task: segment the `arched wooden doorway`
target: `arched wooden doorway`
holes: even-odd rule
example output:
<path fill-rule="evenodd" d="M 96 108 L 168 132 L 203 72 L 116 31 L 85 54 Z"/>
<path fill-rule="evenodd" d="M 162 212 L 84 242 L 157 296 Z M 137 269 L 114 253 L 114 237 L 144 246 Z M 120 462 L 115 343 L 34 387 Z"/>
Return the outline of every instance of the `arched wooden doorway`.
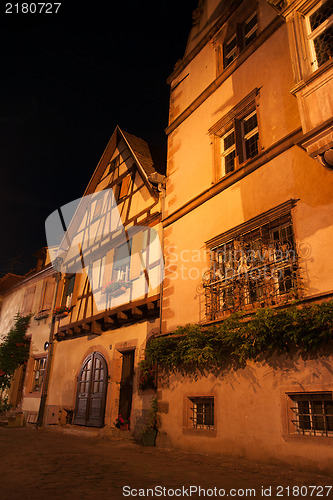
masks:
<path fill-rule="evenodd" d="M 107 364 L 102 354 L 98 352 L 94 352 L 87 357 L 83 363 L 78 378 L 78 382 L 76 404 L 73 424 L 95 427 L 102 427 L 104 424 L 104 418 L 108 376 L 107 371 Z"/>

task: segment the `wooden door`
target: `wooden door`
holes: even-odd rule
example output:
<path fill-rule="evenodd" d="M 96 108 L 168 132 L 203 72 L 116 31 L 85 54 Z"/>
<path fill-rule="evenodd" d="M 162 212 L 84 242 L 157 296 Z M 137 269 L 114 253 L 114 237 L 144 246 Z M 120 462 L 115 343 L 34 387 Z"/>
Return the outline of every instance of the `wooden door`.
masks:
<path fill-rule="evenodd" d="M 134 351 L 130 351 L 128 352 L 124 352 L 123 355 L 122 373 L 120 385 L 119 411 L 119 414 L 125 419 L 129 419 L 131 412 L 133 385 L 134 363 Z"/>
<path fill-rule="evenodd" d="M 85 359 L 79 374 L 78 381 L 76 405 L 74 419 L 74 424 L 95 427 L 102 427 L 104 423 L 105 406 L 107 386 L 107 366 L 104 358 L 99 352 L 94 352 Z"/>

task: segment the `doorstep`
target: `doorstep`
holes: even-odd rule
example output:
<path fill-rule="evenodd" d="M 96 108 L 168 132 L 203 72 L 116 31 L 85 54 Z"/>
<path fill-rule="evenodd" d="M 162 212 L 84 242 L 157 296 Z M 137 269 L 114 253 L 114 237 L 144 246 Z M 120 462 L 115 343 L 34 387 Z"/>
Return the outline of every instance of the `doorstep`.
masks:
<path fill-rule="evenodd" d="M 116 428 L 111 428 L 107 427 L 101 428 L 78 426 L 69 424 L 63 425 L 48 425 L 44 427 L 47 430 L 53 431 L 60 432 L 64 434 L 68 434 L 80 436 L 93 437 L 107 438 L 119 440 L 134 441 L 130 430 L 122 431 Z"/>
<path fill-rule="evenodd" d="M 19 411 L 18 411 L 9 410 L 9 411 L 4 413 L 0 418 L 0 427 L 23 427 L 24 425 L 24 416 L 23 412 Z"/>

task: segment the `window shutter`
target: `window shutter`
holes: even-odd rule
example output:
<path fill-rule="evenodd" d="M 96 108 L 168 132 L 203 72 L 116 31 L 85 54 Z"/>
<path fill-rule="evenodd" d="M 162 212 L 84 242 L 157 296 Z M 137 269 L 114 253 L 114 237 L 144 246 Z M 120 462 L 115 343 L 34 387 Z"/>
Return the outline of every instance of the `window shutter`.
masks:
<path fill-rule="evenodd" d="M 110 251 L 106 253 L 106 254 L 103 279 L 102 287 L 104 288 L 109 281 L 111 280 L 113 263 L 114 257 L 114 249 L 111 249 Z"/>
<path fill-rule="evenodd" d="M 143 238 L 144 234 L 142 230 L 140 232 L 134 235 L 132 241 L 131 261 L 130 272 L 130 280 L 134 280 L 138 278 L 143 270 L 144 265 L 142 257 L 143 243 Z"/>
<path fill-rule="evenodd" d="M 51 309 L 53 304 L 54 293 L 55 285 L 55 278 L 50 278 L 46 280 L 45 281 L 43 295 L 43 300 L 40 308 L 42 311 Z"/>
<path fill-rule="evenodd" d="M 131 176 L 129 173 L 122 181 L 120 190 L 119 199 L 123 198 L 124 197 L 128 194 L 129 186 L 131 178 Z"/>
<path fill-rule="evenodd" d="M 28 288 L 25 292 L 22 309 L 22 315 L 26 315 L 32 312 L 32 310 L 36 286 L 33 286 Z"/>

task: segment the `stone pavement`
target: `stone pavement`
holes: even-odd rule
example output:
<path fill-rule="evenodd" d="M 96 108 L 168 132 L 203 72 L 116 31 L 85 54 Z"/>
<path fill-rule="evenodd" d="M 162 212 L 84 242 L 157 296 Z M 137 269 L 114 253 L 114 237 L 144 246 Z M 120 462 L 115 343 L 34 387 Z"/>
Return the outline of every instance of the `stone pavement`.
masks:
<path fill-rule="evenodd" d="M 333 488 L 327 497 L 328 489 L 319 485 L 333 485 L 333 478 L 326 476 L 278 466 L 260 464 L 242 459 L 219 457 L 211 457 L 174 450 L 158 448 L 146 448 L 131 442 L 119 439 L 105 439 L 67 434 L 43 429 L 37 430 L 29 428 L 0 428 L 0 451 L 1 455 L 0 478 L 0 500 L 20 500 L 87 499 L 114 500 L 137 497 L 144 498 L 219 498 L 223 497 L 236 498 L 333 498 Z M 262 487 L 266 493 L 264 497 Z"/>

